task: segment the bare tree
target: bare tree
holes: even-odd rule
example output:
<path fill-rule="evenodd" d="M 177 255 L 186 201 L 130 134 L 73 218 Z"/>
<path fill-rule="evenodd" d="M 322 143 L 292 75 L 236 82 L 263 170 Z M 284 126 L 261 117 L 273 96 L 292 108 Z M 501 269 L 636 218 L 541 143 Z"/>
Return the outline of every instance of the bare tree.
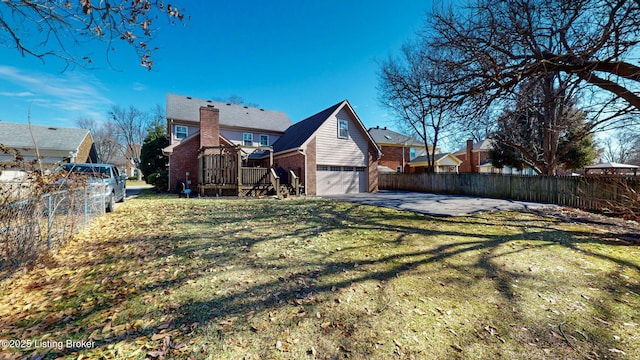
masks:
<path fill-rule="evenodd" d="M 630 163 L 639 160 L 640 152 L 640 140 L 638 137 L 638 129 L 630 128 L 620 129 L 620 130 L 608 137 L 603 142 L 603 149 L 602 156 L 605 161 L 621 163 Z"/>
<path fill-rule="evenodd" d="M 573 169 L 590 164 L 595 155 L 595 145 L 592 139 L 590 127 L 585 125 L 585 114 L 575 106 L 579 92 L 575 82 L 570 81 L 566 75 L 558 73 L 549 73 L 530 77 L 518 87 L 519 94 L 513 107 L 505 108 L 503 115 L 498 119 L 498 127 L 491 137 L 494 141 L 494 149 L 491 153 L 494 164 L 501 163 L 499 159 L 520 158 L 522 162 L 542 174 L 555 175 L 558 168 Z M 506 165 L 514 166 L 506 161 Z"/>
<path fill-rule="evenodd" d="M 162 105 L 156 104 L 156 106 L 149 111 L 148 115 L 148 124 L 147 135 L 152 132 L 158 127 L 166 128 L 166 115 L 164 107 Z"/>
<path fill-rule="evenodd" d="M 446 91 L 446 87 L 436 85 L 436 81 L 442 81 L 442 74 L 437 68 L 432 67 L 426 55 L 426 48 L 418 43 L 406 43 L 402 49 L 402 56 L 398 58 L 390 58 L 381 64 L 381 69 L 379 75 L 379 101 L 393 112 L 402 126 L 409 130 L 423 141 L 427 154 L 427 172 L 433 172 L 435 168 L 435 154 L 441 134 L 447 131 L 451 125 L 455 114 L 446 107 L 447 103 L 432 94 L 442 94 Z"/>
<path fill-rule="evenodd" d="M 633 120 L 633 116 L 640 113 L 640 95 L 636 90 L 640 82 L 640 69 L 633 54 L 640 48 L 640 5 L 638 1 L 612 0 L 515 0 L 511 1 L 489 0 L 473 0 L 463 9 L 435 11 L 430 18 L 421 36 L 430 48 L 438 50 L 428 52 L 429 61 L 451 76 L 439 85 L 446 85 L 449 91 L 445 94 L 435 93 L 429 95 L 455 105 L 459 111 L 465 113 L 469 123 L 484 117 L 489 110 L 513 106 L 526 87 L 525 82 L 534 79 L 561 79 L 558 89 L 567 89 L 580 94 L 576 105 L 588 118 L 582 133 L 587 136 L 594 131 L 616 128 Z M 548 118 L 543 131 L 556 131 L 553 118 Z M 547 158 L 545 168 L 554 169 L 553 158 Z M 547 146 L 552 147 L 554 142 L 550 141 Z M 554 116 L 550 110 L 547 116 Z M 553 96 L 564 96 L 560 93 Z"/>
<path fill-rule="evenodd" d="M 76 125 L 83 129 L 87 129 L 91 132 L 94 142 L 99 163 L 112 163 L 119 157 L 123 156 L 124 152 L 124 146 L 118 141 L 118 129 L 113 122 L 108 121 L 99 123 L 93 119 L 87 118 L 81 118 L 76 121 Z"/>
<path fill-rule="evenodd" d="M 127 109 L 114 105 L 109 112 L 110 120 L 118 130 L 118 135 L 122 144 L 124 145 L 124 156 L 138 171 L 138 178 L 142 180 L 142 174 L 139 168 L 139 164 L 141 152 L 141 147 L 147 135 L 147 130 L 149 126 L 149 115 L 132 106 Z"/>
<path fill-rule="evenodd" d="M 17 49 L 23 56 L 29 55 L 43 60 L 48 57 L 60 58 L 68 64 L 90 65 L 93 61 L 89 53 L 77 53 L 78 44 L 84 41 L 98 39 L 104 41 L 107 55 L 115 46 L 116 42 L 121 41 L 133 47 L 140 59 L 141 65 L 151 70 L 153 63 L 151 57 L 152 47 L 148 45 L 157 29 L 154 23 L 162 13 L 171 22 L 184 19 L 183 11 L 172 5 L 165 5 L 161 0 L 146 0 L 126 1 L 122 0 L 106 1 L 81 0 L 77 1 L 46 0 L 38 1 L 29 0 L 17 1 L 0 1 L 0 45 Z"/>

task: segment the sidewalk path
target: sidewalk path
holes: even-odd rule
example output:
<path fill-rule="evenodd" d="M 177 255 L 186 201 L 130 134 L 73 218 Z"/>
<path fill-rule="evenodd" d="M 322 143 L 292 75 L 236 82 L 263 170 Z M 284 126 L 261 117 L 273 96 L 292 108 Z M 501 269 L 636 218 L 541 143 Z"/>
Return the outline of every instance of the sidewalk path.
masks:
<path fill-rule="evenodd" d="M 508 210 L 538 209 L 543 208 L 555 207 L 558 205 L 519 201 L 463 196 L 386 190 L 382 190 L 377 193 L 364 193 L 337 195 L 329 195 L 324 197 L 337 200 L 409 211 L 435 216 L 457 216 L 491 211 Z"/>

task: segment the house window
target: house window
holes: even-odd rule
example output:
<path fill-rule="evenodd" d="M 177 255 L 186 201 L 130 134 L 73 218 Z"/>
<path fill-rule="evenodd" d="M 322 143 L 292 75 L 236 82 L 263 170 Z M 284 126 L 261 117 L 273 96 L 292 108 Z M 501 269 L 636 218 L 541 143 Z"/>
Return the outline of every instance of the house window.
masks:
<path fill-rule="evenodd" d="M 260 146 L 269 146 L 269 136 L 267 135 L 260 135 Z"/>
<path fill-rule="evenodd" d="M 416 156 L 416 149 L 414 148 L 410 148 L 409 152 L 409 156 L 410 160 L 413 160 Z"/>
<path fill-rule="evenodd" d="M 251 133 L 243 133 L 243 142 L 244 146 L 253 146 L 253 134 Z"/>
<path fill-rule="evenodd" d="M 186 138 L 188 135 L 188 130 L 187 126 L 176 125 L 175 128 L 175 134 L 176 138 L 181 139 Z"/>
<path fill-rule="evenodd" d="M 348 120 L 338 119 L 338 138 L 348 139 Z"/>

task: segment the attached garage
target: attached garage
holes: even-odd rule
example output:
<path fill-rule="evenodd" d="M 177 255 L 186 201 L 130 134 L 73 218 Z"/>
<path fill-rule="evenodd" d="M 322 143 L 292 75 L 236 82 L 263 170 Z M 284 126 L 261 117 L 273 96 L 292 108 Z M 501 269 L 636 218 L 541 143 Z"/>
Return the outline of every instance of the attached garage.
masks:
<path fill-rule="evenodd" d="M 275 167 L 287 170 L 297 170 L 307 195 L 327 195 L 370 192 L 377 191 L 377 161 L 381 154 L 379 149 L 348 102 L 345 100 L 291 126 L 273 145 Z"/>
<path fill-rule="evenodd" d="M 367 173 L 365 167 L 341 166 L 336 166 L 318 165 L 316 174 L 317 184 L 317 195 L 327 195 L 353 193 L 367 192 Z"/>

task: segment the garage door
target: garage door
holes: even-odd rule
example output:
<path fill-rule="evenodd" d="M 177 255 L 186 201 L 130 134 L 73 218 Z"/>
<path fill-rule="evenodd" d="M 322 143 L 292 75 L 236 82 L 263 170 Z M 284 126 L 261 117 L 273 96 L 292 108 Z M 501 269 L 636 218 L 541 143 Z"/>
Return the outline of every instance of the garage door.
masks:
<path fill-rule="evenodd" d="M 335 166 L 318 165 L 316 174 L 317 192 L 318 195 L 326 195 L 352 193 L 367 192 L 367 186 L 366 167 Z"/>

